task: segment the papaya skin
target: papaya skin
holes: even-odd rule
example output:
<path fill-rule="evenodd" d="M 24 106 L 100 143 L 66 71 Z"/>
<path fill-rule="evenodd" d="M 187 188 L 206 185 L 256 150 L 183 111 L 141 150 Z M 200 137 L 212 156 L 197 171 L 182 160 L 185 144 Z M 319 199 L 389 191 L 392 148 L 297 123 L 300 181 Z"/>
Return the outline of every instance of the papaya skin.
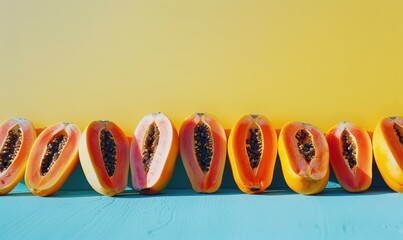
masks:
<path fill-rule="evenodd" d="M 342 122 L 334 126 L 327 132 L 326 137 L 329 145 L 330 157 L 330 163 L 341 186 L 348 192 L 361 192 L 366 190 L 370 187 L 372 180 L 372 146 L 369 134 L 363 129 L 352 123 L 346 122 Z M 343 148 L 342 135 L 345 130 L 349 133 L 356 148 L 356 165 L 351 169 L 347 161 L 343 156 Z"/>
<path fill-rule="evenodd" d="M 85 129 L 80 140 L 79 153 L 81 166 L 88 182 L 95 191 L 106 196 L 114 196 L 124 191 L 128 182 L 129 160 L 129 146 L 128 139 L 120 128 L 112 122 L 108 121 L 92 121 Z M 108 175 L 103 159 L 100 147 L 100 133 L 103 129 L 107 129 L 112 134 L 116 147 L 116 164 L 113 176 Z"/>
<path fill-rule="evenodd" d="M 194 191 L 202 193 L 213 193 L 217 191 L 221 184 L 226 159 L 227 145 L 227 140 L 225 132 L 223 128 L 216 118 L 210 114 L 202 113 L 196 113 L 187 117 L 182 124 L 179 135 L 180 150 L 182 161 Z M 196 125 L 201 122 L 207 124 L 211 131 L 213 146 L 213 154 L 210 168 L 208 172 L 203 172 L 198 163 L 195 156 L 194 143 L 193 136 Z"/>
<path fill-rule="evenodd" d="M 281 128 L 278 144 L 278 150 L 283 174 L 287 185 L 294 191 L 301 194 L 308 195 L 320 193 L 326 186 L 330 175 L 329 164 L 329 151 L 326 139 L 323 133 L 319 130 L 311 125 L 297 122 L 291 122 L 293 123 L 288 123 Z M 309 164 L 304 160 L 298 150 L 295 138 L 296 133 L 301 129 L 305 129 L 312 135 L 313 143 L 316 152 L 314 157 Z"/>
<path fill-rule="evenodd" d="M 399 141 L 394 131 L 394 127 L 400 127 L 400 130 L 403 125 L 403 117 L 388 117 L 382 119 L 377 125 L 374 131 L 372 140 L 374 157 L 377 165 L 382 177 L 388 186 L 393 190 L 400 193 L 403 193 L 403 146 Z"/>
<path fill-rule="evenodd" d="M 228 143 L 228 155 L 234 179 L 239 189 L 243 192 L 249 194 L 262 193 L 269 187 L 272 181 L 277 152 L 277 137 L 276 132 L 267 118 L 261 115 L 253 114 L 249 114 L 241 117 L 235 124 L 230 133 Z M 246 149 L 246 140 L 250 127 L 259 127 L 262 138 L 262 151 L 259 164 L 256 169 L 252 169 Z"/>
<path fill-rule="evenodd" d="M 34 194 L 38 196 L 49 196 L 57 192 L 62 186 L 75 168 L 78 162 L 78 145 L 81 133 L 79 128 L 75 124 L 69 123 L 56 123 L 43 130 L 35 141 L 30 153 L 25 174 L 25 182 L 29 190 Z M 41 165 L 47 145 L 52 138 L 59 132 L 63 132 L 69 137 L 58 158 L 45 176 L 41 176 Z"/>
<path fill-rule="evenodd" d="M 145 116 L 140 122 L 134 132 L 131 143 L 130 152 L 130 163 L 132 175 L 132 181 L 133 189 L 140 192 L 140 194 L 158 194 L 167 186 L 172 176 L 174 171 L 179 148 L 178 132 L 168 117 L 161 113 L 154 113 Z M 144 168 L 142 153 L 143 141 L 148 128 L 151 124 L 155 124 L 158 128 L 160 133 L 159 137 L 159 141 L 154 153 L 154 156 L 151 162 L 149 171 L 147 173 Z"/>
<path fill-rule="evenodd" d="M 22 138 L 19 150 L 17 154 L 12 162 L 9 167 L 0 173 L 0 195 L 4 195 L 8 193 L 20 182 L 24 175 L 30 151 L 33 144 L 36 138 L 36 133 L 34 128 L 32 124 L 29 120 L 21 118 L 10 118 L 5 121 L 0 127 L 0 141 L 2 145 L 0 149 L 3 149 L 5 139 L 6 139 L 9 130 L 13 129 L 15 127 L 19 127 L 21 131 Z"/>

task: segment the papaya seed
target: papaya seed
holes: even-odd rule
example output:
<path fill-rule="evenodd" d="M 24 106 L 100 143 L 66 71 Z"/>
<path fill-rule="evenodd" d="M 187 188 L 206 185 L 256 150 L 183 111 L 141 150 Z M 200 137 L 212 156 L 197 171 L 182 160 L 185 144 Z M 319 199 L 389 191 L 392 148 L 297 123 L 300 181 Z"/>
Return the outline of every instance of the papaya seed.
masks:
<path fill-rule="evenodd" d="M 0 153 L 0 173 L 6 170 L 11 164 L 17 155 L 19 151 L 21 144 L 22 136 L 22 132 L 20 128 L 14 129 L 16 128 L 9 130 L 4 144 L 2 149 Z"/>
<path fill-rule="evenodd" d="M 65 144 L 67 143 L 68 137 L 62 133 L 58 134 L 56 134 L 47 145 L 47 148 L 41 164 L 41 175 L 44 176 L 48 173 L 55 162 L 59 157 Z"/>
<path fill-rule="evenodd" d="M 402 131 L 401 133 L 402 129 L 399 125 L 395 124 L 394 124 L 393 128 L 396 136 L 403 148 L 403 134 Z"/>
<path fill-rule="evenodd" d="M 151 123 L 153 124 L 150 124 L 146 132 L 145 137 L 143 141 L 142 154 L 142 159 L 145 171 L 148 172 L 155 153 L 155 151 L 158 145 L 159 141 L 160 132 L 157 125 L 155 123 Z"/>
<path fill-rule="evenodd" d="M 353 140 L 352 139 L 351 135 L 345 128 L 344 131 L 342 133 L 341 138 L 343 145 L 343 156 L 347 161 L 350 168 L 351 169 L 353 169 L 357 164 L 357 153 L 356 151 L 357 147 Z"/>
<path fill-rule="evenodd" d="M 315 149 L 312 140 L 312 136 L 306 129 L 302 129 L 298 131 L 295 136 L 298 141 L 298 148 L 300 153 L 304 158 L 307 162 L 309 162 L 314 158 L 315 154 Z"/>
<path fill-rule="evenodd" d="M 211 160 L 212 160 L 213 152 L 212 153 L 213 147 L 212 136 L 211 131 L 208 125 L 204 123 L 198 123 L 195 128 L 194 131 L 194 147 L 196 155 L 197 160 L 202 171 L 204 172 L 208 172 L 210 168 Z"/>
<path fill-rule="evenodd" d="M 116 165 L 116 144 L 112 134 L 108 129 L 105 128 L 101 130 L 100 135 L 100 142 L 102 157 L 104 162 L 105 168 L 107 172 L 109 177 L 113 176 L 115 171 Z"/>
<path fill-rule="evenodd" d="M 249 131 L 249 136 L 246 140 L 246 149 L 250 164 L 251 168 L 253 169 L 257 168 L 260 162 L 261 157 L 262 153 L 262 139 L 260 131 L 260 129 L 256 127 L 257 128 L 250 128 Z"/>

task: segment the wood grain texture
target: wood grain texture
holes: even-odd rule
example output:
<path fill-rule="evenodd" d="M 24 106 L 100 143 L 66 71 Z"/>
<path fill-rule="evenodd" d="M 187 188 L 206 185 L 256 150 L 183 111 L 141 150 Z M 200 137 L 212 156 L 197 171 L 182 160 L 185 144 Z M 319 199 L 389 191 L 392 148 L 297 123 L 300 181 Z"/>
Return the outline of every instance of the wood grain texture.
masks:
<path fill-rule="evenodd" d="M 197 194 L 188 189 L 167 190 L 164 194 L 153 196 L 144 196 L 128 191 L 117 197 L 103 197 L 92 191 L 62 191 L 51 197 L 43 198 L 31 195 L 22 183 L 9 195 L 1 197 L 0 210 L 1 214 L 0 229 L 2 233 L 2 239 L 67 239 L 142 239 L 146 238 L 161 239 L 230 239 L 294 239 L 298 238 L 325 239 L 398 239 L 403 237 L 403 195 L 387 190 L 374 190 L 361 194 L 349 194 L 340 189 L 326 189 L 322 194 L 315 196 L 303 196 L 287 190 L 273 190 L 261 195 L 246 195 L 235 189 L 222 189 L 215 195 Z"/>
<path fill-rule="evenodd" d="M 358 194 L 350 194 L 343 191 L 333 174 L 324 192 L 315 196 L 303 196 L 286 189 L 279 162 L 276 164 L 273 182 L 268 192 L 261 195 L 246 195 L 237 190 L 228 163 L 225 169 L 222 187 L 216 195 L 197 194 L 192 191 L 180 158 L 178 158 L 174 175 L 167 189 L 162 194 L 154 196 L 142 196 L 132 191 L 129 186 L 124 193 L 114 198 L 101 196 L 91 189 L 84 176 L 79 164 L 63 187 L 56 195 L 46 198 L 33 196 L 22 181 L 9 195 L 0 197 L 0 228 L 2 239 L 126 239 L 130 238 L 139 239 L 149 238 L 156 239 L 226 239 L 230 238 L 241 239 L 293 239 L 297 238 L 326 239 L 377 239 L 381 238 L 396 239 L 403 237 L 403 209 L 402 205 L 403 195 L 388 190 L 374 165 L 374 180 L 370 191 Z"/>

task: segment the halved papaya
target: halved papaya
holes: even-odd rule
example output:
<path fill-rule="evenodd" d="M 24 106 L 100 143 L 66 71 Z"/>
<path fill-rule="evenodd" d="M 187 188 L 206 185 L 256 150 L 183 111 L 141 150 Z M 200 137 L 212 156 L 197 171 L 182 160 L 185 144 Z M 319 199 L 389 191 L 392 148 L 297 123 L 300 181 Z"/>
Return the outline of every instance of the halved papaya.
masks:
<path fill-rule="evenodd" d="M 382 177 L 390 188 L 397 192 L 403 193 L 403 117 L 392 116 L 381 120 L 376 127 L 373 134 L 373 149 L 375 160 Z"/>
<path fill-rule="evenodd" d="M 192 187 L 196 192 L 209 193 L 216 192 L 220 187 L 226 159 L 226 143 L 227 141 L 224 129 L 216 119 L 212 115 L 204 113 L 196 113 L 186 118 L 181 127 L 179 137 L 181 158 L 187 174 L 190 180 Z"/>
<path fill-rule="evenodd" d="M 303 194 L 315 194 L 321 192 L 325 187 L 329 178 L 329 148 L 324 134 L 318 129 L 310 124 L 297 122 L 292 122 L 283 126 L 280 133 L 278 145 L 278 148 L 283 174 L 287 184 L 293 191 Z"/>
<path fill-rule="evenodd" d="M 11 118 L 3 122 L 0 128 L 0 195 L 8 194 L 21 180 L 24 174 L 29 153 L 36 138 L 36 133 L 32 124 L 29 120 L 21 118 Z"/>
<path fill-rule="evenodd" d="M 240 190 L 246 193 L 260 193 L 269 187 L 272 181 L 277 152 L 277 136 L 275 130 L 266 117 L 257 114 L 243 115 L 235 124 L 230 133 L 228 143 L 228 151 L 231 168 L 236 183 Z"/>
<path fill-rule="evenodd" d="M 371 184 L 372 180 L 372 150 L 371 139 L 366 131 L 353 123 L 346 122 L 342 122 L 331 128 L 326 135 L 329 146 L 330 156 L 330 163 L 341 186 L 348 192 L 359 192 L 367 190 Z"/>
<path fill-rule="evenodd" d="M 129 143 L 123 131 L 114 123 L 110 121 L 92 121 L 85 129 L 80 140 L 79 153 L 81 165 L 87 180 L 94 190 L 101 194 L 109 196 L 113 196 L 124 191 L 127 185 L 129 166 Z"/>
<path fill-rule="evenodd" d="M 130 162 L 132 177 L 132 182 L 133 188 L 143 194 L 153 194 L 161 192 L 166 186 L 171 178 L 174 171 L 178 149 L 178 135 L 177 131 L 167 116 L 160 112 L 158 113 L 148 114 L 141 120 L 133 134 L 130 150 Z"/>
<path fill-rule="evenodd" d="M 48 196 L 58 191 L 73 171 L 78 161 L 78 147 L 80 136 L 80 129 L 75 124 L 69 123 L 57 123 L 42 131 L 34 143 L 34 144 L 30 153 L 25 174 L 25 181 L 27 186 L 32 193 L 39 196 Z"/>

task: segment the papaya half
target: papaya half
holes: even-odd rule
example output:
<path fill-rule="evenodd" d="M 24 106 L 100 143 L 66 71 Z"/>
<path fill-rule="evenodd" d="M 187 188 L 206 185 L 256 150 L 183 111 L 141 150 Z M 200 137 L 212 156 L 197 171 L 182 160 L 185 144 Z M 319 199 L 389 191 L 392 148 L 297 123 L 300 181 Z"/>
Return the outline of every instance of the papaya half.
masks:
<path fill-rule="evenodd" d="M 228 143 L 228 153 L 233 176 L 238 187 L 243 193 L 260 193 L 269 187 L 272 181 L 277 152 L 277 137 L 276 132 L 266 117 L 257 114 L 243 115 L 235 124 L 230 133 Z"/>
<path fill-rule="evenodd" d="M 92 121 L 85 129 L 80 140 L 79 149 L 80 162 L 87 180 L 93 189 L 99 193 L 108 196 L 113 196 L 124 191 L 127 185 L 129 166 L 129 145 L 128 140 L 122 130 L 114 123 L 110 121 Z"/>
<path fill-rule="evenodd" d="M 366 190 L 370 187 L 372 180 L 372 146 L 370 137 L 366 131 L 353 123 L 346 122 L 342 122 L 333 127 L 327 132 L 326 137 L 329 145 L 330 157 L 330 164 L 335 173 L 336 177 L 343 188 L 349 192 L 361 192 Z"/>
<path fill-rule="evenodd" d="M 181 127 L 179 135 L 180 149 L 181 157 L 187 174 L 190 180 L 192 187 L 196 192 L 211 193 L 216 192 L 220 187 L 226 159 L 226 147 L 227 141 L 224 129 L 218 121 L 211 114 L 203 113 L 195 113 L 186 118 Z"/>
<path fill-rule="evenodd" d="M 285 124 L 280 132 L 278 148 L 283 175 L 288 186 L 295 192 L 303 194 L 315 194 L 321 192 L 325 187 L 328 181 L 330 172 L 329 169 L 329 148 L 324 134 L 318 129 L 310 124 L 297 122 L 293 122 Z"/>
<path fill-rule="evenodd" d="M 391 189 L 397 192 L 403 193 L 403 118 L 394 116 L 392 117 L 383 118 L 377 125 L 373 134 L 373 150 L 375 161 L 383 179 Z"/>
<path fill-rule="evenodd" d="M 33 144 L 29 157 L 25 174 L 25 181 L 27 186 L 32 193 L 39 196 L 48 196 L 53 194 L 59 190 L 70 175 L 74 169 L 78 161 L 78 148 L 80 136 L 80 130 L 75 124 L 69 123 L 57 123 L 43 130 Z"/>
<path fill-rule="evenodd" d="M 165 188 L 172 176 L 174 171 L 179 146 L 178 143 L 178 135 L 177 131 L 168 117 L 162 113 L 157 113 L 149 114 L 142 118 L 135 131 L 132 138 L 130 150 L 130 162 L 132 177 L 132 184 L 133 188 L 143 194 L 153 194 L 161 192 Z"/>
<path fill-rule="evenodd" d="M 20 118 L 10 118 L 0 125 L 0 195 L 6 194 L 9 192 L 20 182 L 24 175 L 29 154 L 32 146 L 36 138 L 36 133 L 32 124 L 29 120 Z"/>

